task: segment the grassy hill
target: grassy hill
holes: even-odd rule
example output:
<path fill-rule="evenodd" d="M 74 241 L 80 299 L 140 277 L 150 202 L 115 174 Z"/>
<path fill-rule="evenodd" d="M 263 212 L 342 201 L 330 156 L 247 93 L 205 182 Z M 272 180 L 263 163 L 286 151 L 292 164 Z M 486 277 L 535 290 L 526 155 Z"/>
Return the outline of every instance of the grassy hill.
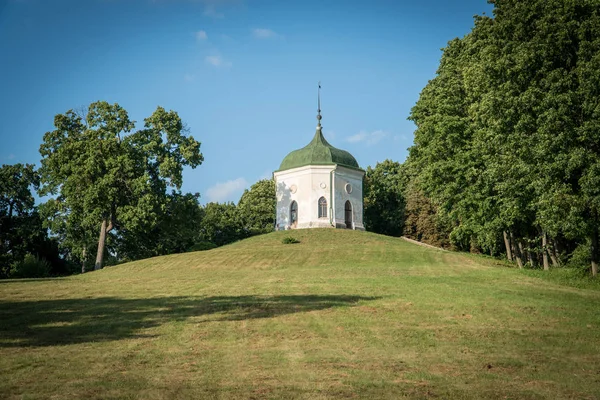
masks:
<path fill-rule="evenodd" d="M 307 230 L 267 234 L 206 252 L 189 253 L 148 259 L 69 278 L 0 282 L 0 398 L 16 399 L 203 398 L 300 398 L 307 399 L 346 398 L 600 398 L 600 291 L 563 286 L 501 265 L 496 261 L 421 247 L 401 240 L 363 232 L 332 230 Z M 281 244 L 282 237 L 291 235 L 302 241 L 298 244 Z"/>

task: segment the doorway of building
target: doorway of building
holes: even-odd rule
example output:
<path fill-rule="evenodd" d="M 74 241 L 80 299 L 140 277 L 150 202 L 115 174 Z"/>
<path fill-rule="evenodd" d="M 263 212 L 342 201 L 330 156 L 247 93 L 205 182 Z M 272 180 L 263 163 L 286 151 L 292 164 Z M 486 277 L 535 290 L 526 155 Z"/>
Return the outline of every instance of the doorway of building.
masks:
<path fill-rule="evenodd" d="M 290 208 L 290 226 L 291 228 L 295 228 L 297 227 L 298 215 L 298 206 L 296 201 L 292 201 Z"/>
<path fill-rule="evenodd" d="M 350 202 L 348 199 L 345 204 L 345 220 L 346 228 L 348 229 L 352 229 L 353 220 L 352 215 L 352 207 Z"/>

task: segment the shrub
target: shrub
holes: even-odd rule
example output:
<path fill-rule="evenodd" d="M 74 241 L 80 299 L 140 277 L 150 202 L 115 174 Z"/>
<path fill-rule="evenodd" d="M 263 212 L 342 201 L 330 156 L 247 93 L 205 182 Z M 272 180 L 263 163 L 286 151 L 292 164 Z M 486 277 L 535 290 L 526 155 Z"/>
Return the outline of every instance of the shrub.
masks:
<path fill-rule="evenodd" d="M 204 251 L 213 249 L 219 246 L 209 241 L 202 241 L 195 244 L 188 248 L 188 252 L 200 251 Z"/>
<path fill-rule="evenodd" d="M 301 242 L 297 239 L 293 237 L 289 236 L 282 238 L 282 243 L 285 244 L 290 244 L 299 243 Z"/>
<path fill-rule="evenodd" d="M 591 260 L 590 241 L 588 241 L 578 245 L 576 249 L 572 252 L 568 262 L 567 263 L 567 267 L 577 269 L 583 272 L 587 272 L 591 267 Z"/>
<path fill-rule="evenodd" d="M 27 254 L 23 260 L 14 263 L 11 268 L 10 275 L 11 278 L 33 278 L 46 277 L 50 275 L 51 265 L 47 260 L 31 254 Z"/>

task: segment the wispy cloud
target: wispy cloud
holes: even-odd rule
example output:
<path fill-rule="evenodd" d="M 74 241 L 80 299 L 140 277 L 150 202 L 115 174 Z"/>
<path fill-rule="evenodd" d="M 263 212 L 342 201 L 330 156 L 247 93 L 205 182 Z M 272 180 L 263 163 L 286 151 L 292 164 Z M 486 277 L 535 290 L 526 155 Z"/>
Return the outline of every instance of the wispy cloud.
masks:
<path fill-rule="evenodd" d="M 261 39 L 272 39 L 279 38 L 283 37 L 271 29 L 261 28 L 256 28 L 252 30 L 252 34 L 254 38 Z"/>
<path fill-rule="evenodd" d="M 196 78 L 195 75 L 187 73 L 184 76 L 184 80 L 187 82 L 193 82 L 195 79 Z"/>
<path fill-rule="evenodd" d="M 377 130 L 370 132 L 364 131 L 360 131 L 360 132 L 347 138 L 346 137 L 346 141 L 352 143 L 358 143 L 363 142 L 370 146 L 376 144 L 389 135 L 389 133 L 385 131 L 381 130 Z"/>
<path fill-rule="evenodd" d="M 213 66 L 217 68 L 227 67 L 231 67 L 232 63 L 222 58 L 222 56 L 218 55 L 213 55 L 209 56 L 205 56 L 205 62 L 208 64 Z"/>
<path fill-rule="evenodd" d="M 204 41 L 208 39 L 208 35 L 207 35 L 206 31 L 202 30 L 198 30 L 200 31 L 195 32 L 195 36 L 198 42 L 199 41 Z"/>
<path fill-rule="evenodd" d="M 213 202 L 234 201 L 234 195 L 239 194 L 247 187 L 248 187 L 248 183 L 245 179 L 240 177 L 234 180 L 230 180 L 226 182 L 222 183 L 218 183 L 206 190 L 206 197 L 208 202 Z"/>

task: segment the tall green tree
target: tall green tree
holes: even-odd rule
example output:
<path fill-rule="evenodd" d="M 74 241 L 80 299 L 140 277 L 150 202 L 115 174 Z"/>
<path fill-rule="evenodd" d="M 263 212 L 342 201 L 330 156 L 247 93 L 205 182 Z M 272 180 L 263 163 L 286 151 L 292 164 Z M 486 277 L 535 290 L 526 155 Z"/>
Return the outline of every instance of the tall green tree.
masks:
<path fill-rule="evenodd" d="M 401 164 L 390 160 L 386 160 L 376 164 L 375 168 L 368 166 L 364 180 L 364 216 L 365 226 L 367 230 L 378 233 L 393 236 L 401 236 L 403 232 L 405 217 L 405 207 L 406 203 L 404 193 L 407 180 Z"/>
<path fill-rule="evenodd" d="M 247 233 L 244 228 L 240 215 L 235 204 L 231 202 L 225 203 L 216 203 L 212 202 L 205 205 L 203 212 L 202 222 L 200 230 L 202 240 L 213 243 L 218 246 L 222 246 L 247 237 Z"/>
<path fill-rule="evenodd" d="M 454 222 L 454 228 L 451 237 L 455 246 L 460 249 L 468 250 L 475 232 L 481 231 L 483 221 L 479 216 L 484 208 L 484 193 L 483 160 L 473 148 L 473 122 L 468 110 L 472 102 L 466 89 L 465 70 L 472 65 L 472 55 L 475 45 L 472 37 L 468 35 L 465 39 L 453 39 L 444 50 L 437 74 L 423 90 L 418 101 L 411 111 L 410 119 L 417 125 L 414 144 L 409 150 L 409 158 L 407 162 L 413 171 L 411 180 L 418 186 L 410 186 L 411 219 L 417 218 L 421 223 L 412 222 L 413 226 L 429 226 L 427 236 L 431 236 L 435 230 L 433 223 L 423 223 L 430 220 L 429 214 L 442 214 Z M 493 208 L 493 204 L 487 203 L 485 207 Z"/>
<path fill-rule="evenodd" d="M 454 227 L 451 237 L 455 242 L 473 241 L 494 253 L 504 240 L 508 258 L 515 257 L 520 266 L 526 261 L 533 265 L 541 259 L 545 269 L 549 267 L 548 256 L 556 263 L 556 242 L 562 238 L 573 241 L 591 243 L 592 275 L 597 273 L 598 243 L 598 127 L 600 82 L 597 72 L 600 60 L 600 2 L 584 0 L 534 0 L 526 2 L 515 0 L 494 1 L 494 17 L 477 17 L 472 31 L 465 38 L 452 40 L 444 51 L 437 76 L 424 89 L 410 117 L 418 126 L 409 160 L 417 167 L 419 186 L 440 210 L 453 219 Z"/>
<path fill-rule="evenodd" d="M 274 231 L 276 206 L 275 184 L 273 179 L 265 179 L 257 182 L 251 186 L 249 190 L 245 189 L 238 203 L 237 208 L 244 229 L 249 236 L 270 232 Z"/>
<path fill-rule="evenodd" d="M 54 195 L 64 219 L 65 234 L 72 237 L 93 231 L 98 232 L 95 269 L 103 268 L 107 235 L 110 231 L 124 229 L 136 231 L 150 227 L 155 224 L 166 200 L 166 187 L 180 188 L 182 181 L 183 166 L 197 167 L 203 160 L 199 143 L 191 136 L 187 136 L 184 126 L 177 113 L 160 107 L 149 117 L 145 119 L 143 129 L 133 132 L 135 125 L 130 119 L 125 109 L 116 104 L 101 101 L 90 104 L 85 119 L 71 110 L 54 118 L 55 130 L 45 134 L 40 150 L 42 157 L 41 177 L 42 187 L 40 191 L 42 195 Z M 83 244 L 87 239 L 80 237 L 73 240 Z"/>
<path fill-rule="evenodd" d="M 408 184 L 403 194 L 405 199 L 405 222 L 403 234 L 407 237 L 439 247 L 450 248 L 450 229 L 446 220 L 439 215 L 440 209 L 434 206 L 415 182 L 411 180 Z"/>
<path fill-rule="evenodd" d="M 120 260 L 132 260 L 170 254 L 186 252 L 193 245 L 200 241 L 203 211 L 198 202 L 199 194 L 183 193 L 174 191 L 167 195 L 162 211 L 157 217 L 157 222 L 149 229 L 144 229 L 136 231 L 124 230 L 114 239 L 116 249 Z"/>
<path fill-rule="evenodd" d="M 49 263 L 51 268 L 49 272 L 53 274 L 63 274 L 67 272 L 62 258 L 59 253 L 56 241 L 48 237 L 48 232 L 44 228 L 36 206 L 32 191 L 39 183 L 39 175 L 32 164 L 16 164 L 0 166 L 0 278 L 5 278 L 11 276 L 11 269 L 17 264 L 21 263 L 27 257 L 34 258 Z"/>
<path fill-rule="evenodd" d="M 7 277 L 12 263 L 22 260 L 31 249 L 32 243 L 40 233 L 36 223 L 38 219 L 35 212 L 34 199 L 30 189 L 39 183 L 39 177 L 32 164 L 22 164 L 8 165 L 4 164 L 0 169 L 0 276 Z"/>

